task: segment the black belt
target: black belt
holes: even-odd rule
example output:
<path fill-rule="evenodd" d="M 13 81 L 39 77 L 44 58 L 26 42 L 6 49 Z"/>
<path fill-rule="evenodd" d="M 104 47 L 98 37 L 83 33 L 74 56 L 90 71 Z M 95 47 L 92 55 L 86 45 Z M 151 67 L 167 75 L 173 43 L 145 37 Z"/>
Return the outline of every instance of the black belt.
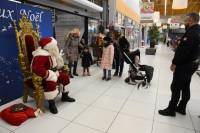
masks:
<path fill-rule="evenodd" d="M 55 67 L 53 68 L 49 69 L 53 71 L 56 72 L 57 70 L 57 68 Z"/>
<path fill-rule="evenodd" d="M 200 63 L 200 59 L 195 59 L 197 60 L 192 61 L 192 63 Z"/>

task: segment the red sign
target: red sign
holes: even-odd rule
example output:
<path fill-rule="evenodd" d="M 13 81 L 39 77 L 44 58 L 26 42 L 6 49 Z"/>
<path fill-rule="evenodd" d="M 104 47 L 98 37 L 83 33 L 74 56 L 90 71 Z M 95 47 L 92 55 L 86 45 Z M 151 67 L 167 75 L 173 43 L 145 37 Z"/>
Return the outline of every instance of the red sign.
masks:
<path fill-rule="evenodd" d="M 154 11 L 154 2 L 143 2 L 141 8 L 141 13 L 145 13 L 143 14 L 149 13 L 153 13 Z"/>

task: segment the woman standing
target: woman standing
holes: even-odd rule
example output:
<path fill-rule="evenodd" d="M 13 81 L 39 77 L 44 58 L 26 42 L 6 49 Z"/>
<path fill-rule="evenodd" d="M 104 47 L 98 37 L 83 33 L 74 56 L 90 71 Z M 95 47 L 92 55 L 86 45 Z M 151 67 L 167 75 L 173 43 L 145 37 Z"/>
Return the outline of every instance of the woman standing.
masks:
<path fill-rule="evenodd" d="M 73 78 L 71 68 L 72 70 L 72 65 L 73 67 L 73 74 L 74 76 L 78 76 L 77 70 L 77 66 L 79 54 L 78 47 L 80 47 L 78 46 L 83 47 L 80 43 L 80 34 L 79 30 L 75 29 L 77 30 L 75 30 L 69 34 L 69 35 L 65 43 L 65 49 L 66 57 L 69 63 L 70 77 Z"/>
<path fill-rule="evenodd" d="M 122 51 L 120 46 L 123 45 L 121 40 L 120 37 L 120 33 L 116 32 L 114 32 L 113 36 L 114 40 L 113 38 L 114 42 L 114 50 L 115 48 L 114 52 L 115 64 L 116 62 L 115 67 L 115 72 L 113 76 L 117 76 L 121 77 L 123 72 L 124 63 L 124 59 L 123 59 L 121 51 Z"/>
<path fill-rule="evenodd" d="M 104 42 L 103 51 L 101 63 L 101 67 L 103 68 L 103 75 L 102 80 L 111 80 L 111 71 L 113 62 L 114 54 L 114 47 L 112 41 L 113 40 L 109 37 L 104 37 Z M 107 74 L 108 72 L 108 76 Z"/>

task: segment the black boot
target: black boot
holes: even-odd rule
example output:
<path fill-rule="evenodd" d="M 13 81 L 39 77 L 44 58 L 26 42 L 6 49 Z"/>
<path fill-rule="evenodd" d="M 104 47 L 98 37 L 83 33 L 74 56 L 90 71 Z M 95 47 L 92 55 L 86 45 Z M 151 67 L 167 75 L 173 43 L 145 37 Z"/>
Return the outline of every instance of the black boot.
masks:
<path fill-rule="evenodd" d="M 122 76 L 122 72 L 120 72 L 119 75 L 120 78 Z"/>
<path fill-rule="evenodd" d="M 168 107 L 167 108 L 163 110 L 159 110 L 158 112 L 160 115 L 167 116 L 175 117 L 176 115 L 176 111 L 175 113 L 176 106 L 174 105 L 170 102 Z"/>
<path fill-rule="evenodd" d="M 75 72 L 72 74 L 75 76 L 80 76 Z"/>
<path fill-rule="evenodd" d="M 105 80 L 107 78 L 104 76 L 103 75 L 102 80 Z"/>
<path fill-rule="evenodd" d="M 186 115 L 186 104 L 181 101 L 180 101 L 176 109 L 176 113 L 177 112 L 183 115 Z"/>
<path fill-rule="evenodd" d="M 169 108 L 165 108 L 167 109 L 161 110 L 158 111 L 160 115 L 166 116 L 170 116 L 175 117 L 176 115 L 175 111 L 171 111 Z"/>
<path fill-rule="evenodd" d="M 113 76 L 118 76 L 118 72 L 115 72 Z"/>
<path fill-rule="evenodd" d="M 69 78 L 74 78 L 72 74 L 71 75 L 71 71 L 69 75 L 71 77 Z"/>
<path fill-rule="evenodd" d="M 107 81 L 111 80 L 111 77 L 109 77 L 105 80 Z"/>
<path fill-rule="evenodd" d="M 70 97 L 69 98 L 69 94 L 68 96 L 69 92 L 64 92 L 66 93 L 62 93 L 62 98 L 61 99 L 62 101 L 71 102 L 75 102 L 75 99 Z"/>
<path fill-rule="evenodd" d="M 51 113 L 56 114 L 58 113 L 57 106 L 56 108 L 55 101 L 53 100 L 48 100 L 49 105 L 49 109 Z"/>

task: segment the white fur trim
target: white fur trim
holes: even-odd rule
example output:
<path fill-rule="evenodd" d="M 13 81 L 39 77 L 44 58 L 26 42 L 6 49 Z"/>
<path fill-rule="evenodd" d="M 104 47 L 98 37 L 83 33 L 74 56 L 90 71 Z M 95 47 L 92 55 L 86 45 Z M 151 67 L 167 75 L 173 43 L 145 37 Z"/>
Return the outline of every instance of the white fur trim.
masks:
<path fill-rule="evenodd" d="M 53 67 L 56 67 L 57 65 L 57 61 L 55 57 L 53 56 L 51 56 L 52 64 L 53 62 Z"/>
<path fill-rule="evenodd" d="M 50 81 L 57 82 L 58 78 L 56 74 L 56 73 L 51 70 L 48 70 L 48 78 L 47 76 L 46 81 Z"/>
<path fill-rule="evenodd" d="M 68 85 L 67 85 L 63 87 L 63 91 L 64 93 L 69 91 L 68 88 L 69 90 Z"/>
<path fill-rule="evenodd" d="M 51 36 L 52 41 L 51 39 L 51 42 L 50 42 L 43 47 L 43 49 L 46 49 L 47 50 L 52 48 L 53 47 L 57 46 L 57 41 L 52 37 Z"/>
<path fill-rule="evenodd" d="M 57 88 L 56 90 L 47 92 L 44 92 L 44 95 L 46 100 L 51 100 L 55 98 L 58 94 L 59 92 Z"/>
<path fill-rule="evenodd" d="M 59 71 L 56 71 L 56 74 L 58 78 L 59 76 Z"/>
<path fill-rule="evenodd" d="M 37 56 L 50 56 L 49 52 L 43 49 L 40 48 L 42 47 L 38 47 L 35 51 L 32 52 L 32 54 L 34 57 Z"/>
<path fill-rule="evenodd" d="M 43 115 L 44 113 L 41 109 L 37 108 L 37 109 L 34 113 L 37 118 L 39 115 Z"/>

